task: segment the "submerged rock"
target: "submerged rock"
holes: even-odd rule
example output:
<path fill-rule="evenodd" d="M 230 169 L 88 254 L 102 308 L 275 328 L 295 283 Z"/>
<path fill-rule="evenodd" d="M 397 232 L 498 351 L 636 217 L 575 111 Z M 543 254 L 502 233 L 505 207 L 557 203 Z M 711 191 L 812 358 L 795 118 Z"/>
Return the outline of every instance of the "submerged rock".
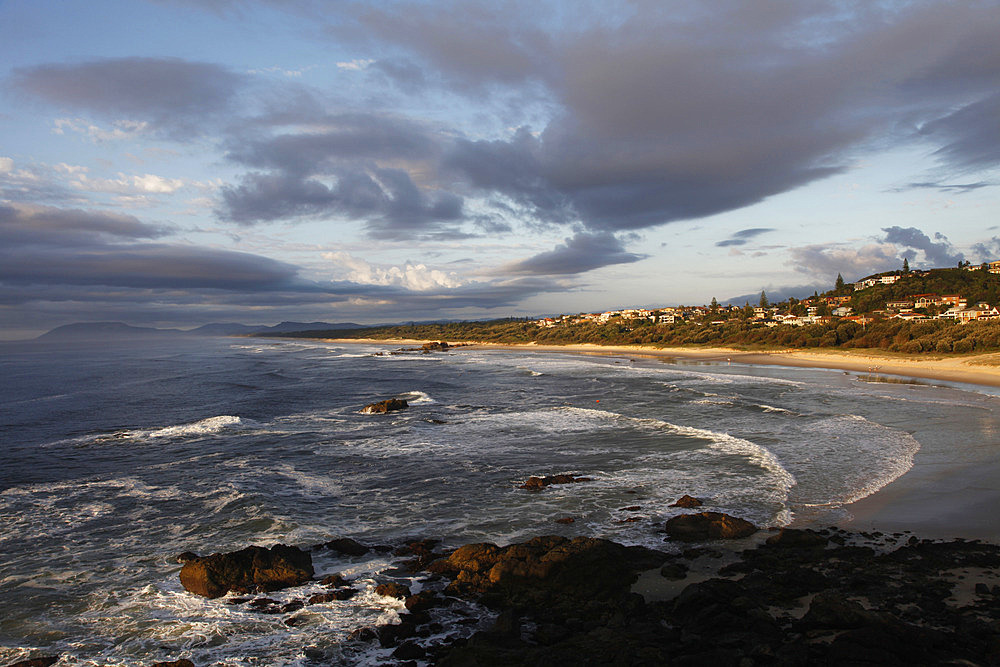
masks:
<path fill-rule="evenodd" d="M 575 483 L 592 481 L 591 478 L 577 476 L 569 474 L 560 474 L 556 475 L 539 477 L 535 476 L 530 477 L 521 485 L 518 488 L 530 490 L 540 490 L 551 485 Z"/>
<path fill-rule="evenodd" d="M 718 512 L 703 512 L 695 514 L 686 514 L 675 517 L 667 521 L 664 527 L 665 532 L 672 538 L 683 541 L 701 541 L 715 539 L 737 539 L 749 536 L 759 529 L 749 521 Z"/>
<path fill-rule="evenodd" d="M 44 656 L 13 663 L 8 667 L 48 667 L 54 664 L 60 660 L 60 656 Z"/>
<path fill-rule="evenodd" d="M 350 538 L 339 538 L 327 542 L 323 544 L 324 547 L 343 555 L 354 556 L 361 556 L 369 552 L 368 547 Z"/>
<path fill-rule="evenodd" d="M 217 553 L 186 562 L 180 573 L 180 581 L 184 588 L 190 592 L 210 598 L 220 597 L 230 591 L 246 593 L 277 590 L 304 583 L 313 577 L 314 572 L 310 554 L 295 547 L 278 544 L 269 549 L 258 546 L 251 546 L 235 552 Z"/>
<path fill-rule="evenodd" d="M 703 505 L 703 501 L 697 498 L 685 494 L 673 504 L 669 505 L 669 507 L 676 507 L 689 509 L 699 507 Z"/>
<path fill-rule="evenodd" d="M 407 401 L 393 398 L 367 405 L 360 410 L 361 414 L 380 414 L 409 408 Z"/>

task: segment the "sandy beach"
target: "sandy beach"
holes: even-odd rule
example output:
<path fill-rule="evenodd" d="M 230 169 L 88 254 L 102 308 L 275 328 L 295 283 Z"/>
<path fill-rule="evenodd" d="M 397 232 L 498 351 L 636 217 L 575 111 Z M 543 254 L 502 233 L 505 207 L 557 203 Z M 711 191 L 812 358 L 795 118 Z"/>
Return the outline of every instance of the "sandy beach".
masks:
<path fill-rule="evenodd" d="M 942 443 L 922 443 L 911 470 L 876 493 L 846 506 L 851 518 L 841 523 L 848 530 L 894 532 L 909 531 L 925 537 L 960 537 L 1000 542 L 1000 518 L 995 511 L 1000 504 L 1000 442 L 985 442 L 959 451 Z M 752 352 L 723 348 L 656 348 L 637 346 L 498 344 L 469 341 L 448 341 L 453 345 L 468 346 L 460 349 L 511 349 L 552 353 L 637 357 L 710 362 L 842 370 L 848 372 L 1000 388 L 1000 353 L 982 355 L 946 357 L 937 355 L 917 356 L 888 355 L 866 350 Z M 418 346 L 427 341 L 407 339 L 387 340 L 337 339 L 328 342 Z"/>

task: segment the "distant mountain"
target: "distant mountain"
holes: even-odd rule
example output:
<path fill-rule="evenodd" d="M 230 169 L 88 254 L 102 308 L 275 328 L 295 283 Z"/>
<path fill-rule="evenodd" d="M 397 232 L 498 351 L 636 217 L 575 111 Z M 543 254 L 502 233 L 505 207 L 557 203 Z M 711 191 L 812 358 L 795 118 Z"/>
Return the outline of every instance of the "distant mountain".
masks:
<path fill-rule="evenodd" d="M 223 336 L 295 332 L 311 330 L 343 330 L 364 328 L 363 325 L 352 323 L 338 323 L 316 322 L 305 323 L 285 321 L 273 326 L 260 325 L 256 326 L 237 323 L 215 323 L 207 324 L 192 330 L 162 329 L 147 327 L 137 327 L 118 322 L 96 322 L 76 323 L 60 326 L 36 338 L 43 341 L 83 341 L 87 340 L 130 339 L 145 337 L 190 336 Z"/>
<path fill-rule="evenodd" d="M 160 329 L 148 327 L 137 327 L 118 322 L 89 322 L 87 323 L 76 323 L 60 326 L 36 338 L 36 340 L 53 342 L 64 341 L 78 341 L 95 340 L 149 338 L 154 337 L 159 338 L 185 335 L 184 331 L 176 329 Z"/>

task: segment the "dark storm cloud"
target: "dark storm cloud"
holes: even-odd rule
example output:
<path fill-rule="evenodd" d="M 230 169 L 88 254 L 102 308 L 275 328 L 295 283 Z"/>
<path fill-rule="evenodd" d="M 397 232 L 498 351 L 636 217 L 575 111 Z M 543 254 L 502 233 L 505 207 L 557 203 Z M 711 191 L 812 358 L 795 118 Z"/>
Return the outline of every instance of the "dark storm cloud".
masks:
<path fill-rule="evenodd" d="M 770 1 L 721 3 L 712 10 L 659 3 L 611 3 L 605 11 L 589 8 L 568 23 L 552 13 L 535 22 L 531 3 L 422 5 L 408 3 L 377 10 L 363 9 L 338 34 L 344 39 L 377 40 L 412 56 L 422 71 L 432 71 L 456 91 L 487 98 L 493 90 L 541 85 L 556 113 L 537 138 L 521 131 L 509 140 L 458 141 L 445 156 L 443 167 L 487 196 L 504 196 L 542 222 L 583 222 L 591 231 L 637 229 L 741 208 L 845 170 L 850 153 L 874 137 L 894 133 L 894 140 L 929 140 L 938 144 L 941 160 L 951 168 L 983 167 L 1000 163 L 996 118 L 1000 80 L 1000 13 L 991 5 L 911 4 L 900 10 L 862 3 L 845 6 Z"/>
<path fill-rule="evenodd" d="M 610 233 L 589 233 L 581 232 L 566 240 L 554 249 L 506 266 L 501 269 L 503 273 L 511 275 L 561 275 L 582 273 L 608 265 L 637 262 L 647 256 L 626 252 L 621 241 Z"/>
<path fill-rule="evenodd" d="M 751 239 L 757 236 L 768 232 L 775 231 L 773 228 L 751 228 L 742 230 L 733 234 L 731 238 L 715 243 L 716 247 L 724 247 L 744 245 Z"/>
<path fill-rule="evenodd" d="M 404 170 L 374 168 L 364 171 L 345 169 L 329 171 L 336 183 L 329 186 L 318 180 L 282 173 L 253 173 L 246 175 L 238 186 L 225 186 L 221 191 L 223 207 L 219 212 L 221 218 L 245 224 L 294 217 L 341 216 L 365 221 L 370 233 L 392 238 L 410 238 L 447 231 L 447 223 L 462 219 L 462 198 L 447 192 L 428 192 L 417 187 Z"/>
<path fill-rule="evenodd" d="M 245 78 L 215 64 L 188 61 L 174 58 L 151 58 L 129 57 L 70 64 L 49 64 L 16 69 L 13 74 L 13 84 L 16 88 L 63 108 L 86 111 L 115 120 L 123 118 L 151 122 L 155 128 L 176 136 L 200 133 L 203 123 L 229 109 L 237 93 L 244 84 Z"/>
<path fill-rule="evenodd" d="M 952 113 L 928 123 L 920 129 L 922 134 L 933 141 L 945 144 L 934 153 L 945 163 L 970 170 L 976 170 L 988 168 L 1000 163 L 1000 93 L 987 99 L 970 104 Z"/>
<path fill-rule="evenodd" d="M 121 287 L 251 289 L 272 289 L 290 286 L 298 270 L 287 264 L 256 255 L 184 245 L 147 242 L 167 234 L 167 228 L 144 223 L 131 216 L 95 211 L 3 203 L 0 207 L 0 281 L 7 284 L 74 285 L 103 285 Z"/>
<path fill-rule="evenodd" d="M 921 251 L 924 253 L 926 263 L 931 267 L 950 267 L 965 259 L 963 254 L 957 251 L 943 234 L 935 233 L 934 241 L 918 228 L 903 228 L 894 226 L 882 229 L 886 234 L 885 240 L 890 243 Z M 915 254 L 910 254 L 907 259 L 912 259 Z"/>
<path fill-rule="evenodd" d="M 260 255 L 175 243 L 154 242 L 171 231 L 125 215 L 96 211 L 8 203 L 0 204 L 0 306 L 30 305 L 37 318 L 28 328 L 44 329 L 75 320 L 122 319 L 131 322 L 165 322 L 200 324 L 216 319 L 256 322 L 289 319 L 326 319 L 334 305 L 347 315 L 371 322 L 374 316 L 390 322 L 425 317 L 427 312 L 445 312 L 449 309 L 486 309 L 509 307 L 532 295 L 573 288 L 557 280 L 530 276 L 470 283 L 451 288 L 441 286 L 421 291 L 393 285 L 303 279 L 299 267 Z M 11 329 L 24 329 L 29 323 L 11 320 L 4 325 Z M 8 316 L 0 308 L 0 321 Z"/>

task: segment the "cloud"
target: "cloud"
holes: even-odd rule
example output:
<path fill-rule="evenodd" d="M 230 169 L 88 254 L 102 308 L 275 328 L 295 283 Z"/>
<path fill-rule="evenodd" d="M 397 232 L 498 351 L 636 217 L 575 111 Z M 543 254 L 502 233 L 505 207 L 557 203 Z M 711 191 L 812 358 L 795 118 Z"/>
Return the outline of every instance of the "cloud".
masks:
<path fill-rule="evenodd" d="M 356 284 L 395 286 L 418 292 L 456 288 L 465 285 L 468 281 L 462 280 L 456 273 L 430 269 L 423 264 L 406 263 L 403 267 L 396 266 L 384 267 L 375 266 L 364 260 L 353 256 L 348 253 L 340 252 L 325 253 L 323 257 L 333 262 L 341 277 Z"/>
<path fill-rule="evenodd" d="M 244 78 L 218 65 L 172 58 L 129 57 L 99 60 L 70 64 L 48 64 L 14 69 L 12 80 L 16 88 L 60 107 L 79 109 L 114 120 L 125 135 L 136 130 L 139 124 L 147 123 L 176 138 L 199 134 L 208 120 L 230 111 L 237 94 L 244 85 Z M 100 138 L 116 138 L 114 134 L 102 137 L 99 128 L 81 123 L 86 132 Z M 70 120 L 69 124 L 57 125 L 57 130 L 66 127 L 78 131 L 77 120 Z"/>
<path fill-rule="evenodd" d="M 718 247 L 724 247 L 744 245 L 748 243 L 750 239 L 768 232 L 775 231 L 773 228 L 750 228 L 735 232 L 730 239 L 720 241 L 715 244 Z"/>
<path fill-rule="evenodd" d="M 185 180 L 168 178 L 150 174 L 128 176 L 120 171 L 117 179 L 90 178 L 85 174 L 78 174 L 73 182 L 74 187 L 92 192 L 99 192 L 123 194 L 171 194 L 186 186 Z"/>
<path fill-rule="evenodd" d="M 350 61 L 344 61 L 336 63 L 337 68 L 344 70 L 359 71 L 366 69 L 376 61 L 373 59 L 354 59 Z"/>
<path fill-rule="evenodd" d="M 913 189 L 935 189 L 942 193 L 951 193 L 962 194 L 995 185 L 994 183 L 984 181 L 980 181 L 972 183 L 946 183 L 930 181 L 908 183 L 905 187 L 895 188 L 890 191 L 895 192 L 903 192 Z"/>
<path fill-rule="evenodd" d="M 593 232 L 644 228 L 736 210 L 848 169 L 851 155 L 876 137 L 937 142 L 942 161 L 952 169 L 1000 164 L 995 124 L 1000 64 L 1000 16 L 985 5 L 947 6 L 929 3 L 898 12 L 877 4 L 834 5 L 730 1 L 707 13 L 700 8 L 623 2 L 575 14 L 572 27 L 534 3 L 397 4 L 385 9 L 362 8 L 336 33 L 339 39 L 378 44 L 399 54 L 384 62 L 411 62 L 395 79 L 441 85 L 482 103 L 534 89 L 553 112 L 534 142 L 525 130 L 507 138 L 457 139 L 442 164 L 485 197 L 503 197 L 543 223 L 581 223 Z"/>
<path fill-rule="evenodd" d="M 887 243 L 873 243 L 858 247 L 844 243 L 816 244 L 790 248 L 791 264 L 796 271 L 816 276 L 832 287 L 836 274 L 840 274 L 849 282 L 876 273 L 900 268 L 902 261 L 894 244 Z"/>
<path fill-rule="evenodd" d="M 54 121 L 52 132 L 56 134 L 63 134 L 68 130 L 84 135 L 96 142 L 101 142 L 132 139 L 139 137 L 150 130 L 150 124 L 144 121 L 124 120 L 117 120 L 112 123 L 112 129 L 103 128 L 95 124 L 79 118 L 59 118 Z"/>
<path fill-rule="evenodd" d="M 882 229 L 886 234 L 885 242 L 892 243 L 924 252 L 925 264 L 930 267 L 949 267 L 954 266 L 965 259 L 964 255 L 956 250 L 941 232 L 935 233 L 935 240 L 933 240 L 917 228 L 903 228 L 894 226 Z"/>
<path fill-rule="evenodd" d="M 615 264 L 638 262 L 647 256 L 626 252 L 621 240 L 609 233 L 594 233 L 580 232 L 550 251 L 544 252 L 524 260 L 501 267 L 500 272 L 507 275 L 559 275 L 576 274 Z"/>

